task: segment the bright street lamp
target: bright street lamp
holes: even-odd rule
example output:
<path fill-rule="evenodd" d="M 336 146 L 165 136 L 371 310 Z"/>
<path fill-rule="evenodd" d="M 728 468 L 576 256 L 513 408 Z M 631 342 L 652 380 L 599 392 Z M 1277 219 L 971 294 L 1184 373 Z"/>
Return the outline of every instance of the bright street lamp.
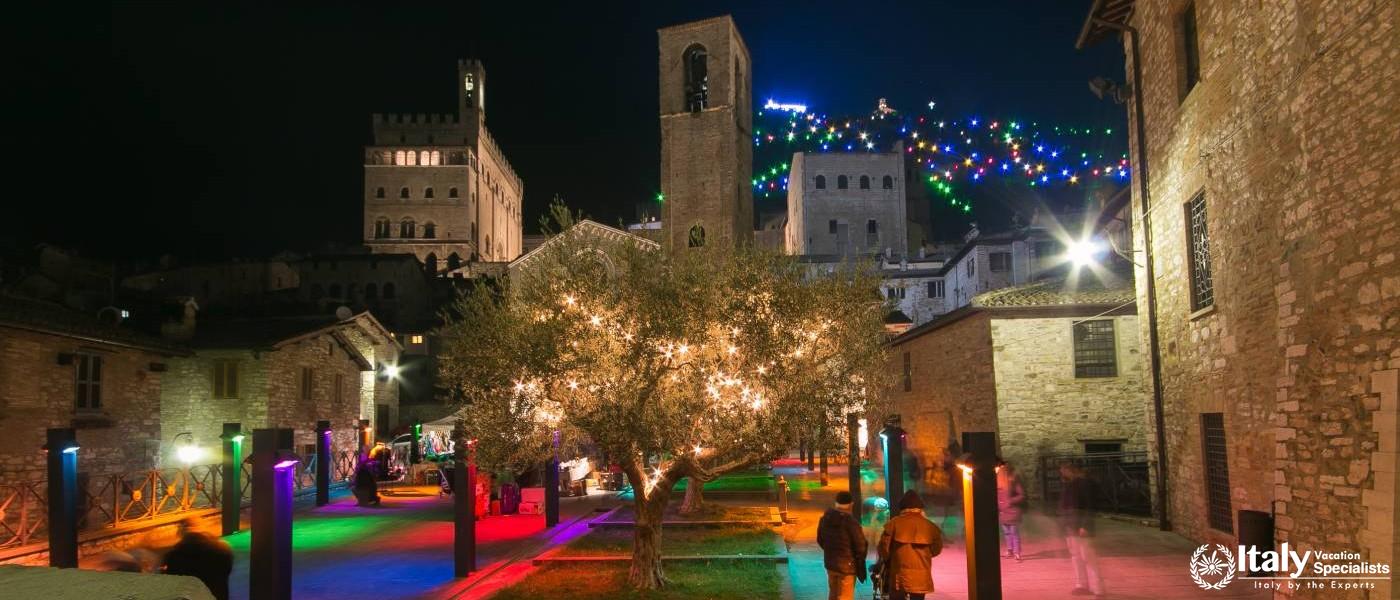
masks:
<path fill-rule="evenodd" d="M 1086 239 L 1070 242 L 1066 249 L 1066 259 L 1076 267 L 1083 267 L 1091 265 L 1097 262 L 1096 256 L 1101 252 L 1102 248 L 1100 243 Z"/>

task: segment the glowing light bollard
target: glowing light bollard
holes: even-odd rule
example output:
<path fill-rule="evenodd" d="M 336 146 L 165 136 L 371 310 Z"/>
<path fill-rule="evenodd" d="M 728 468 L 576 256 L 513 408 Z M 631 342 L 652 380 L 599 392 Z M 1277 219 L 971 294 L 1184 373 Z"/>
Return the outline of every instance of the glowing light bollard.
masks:
<path fill-rule="evenodd" d="M 453 471 L 454 539 L 454 576 L 458 578 L 465 577 L 476 570 L 475 509 L 475 492 L 476 478 L 474 460 L 474 450 L 475 440 L 467 441 L 467 448 L 464 453 L 459 450 Z"/>
<path fill-rule="evenodd" d="M 901 421 L 899 415 L 890 415 L 886 420 L 885 424 L 879 435 L 881 439 L 883 451 L 882 459 L 884 470 L 886 493 L 885 497 L 890 507 L 897 507 L 904 492 L 903 477 L 904 470 L 903 455 L 905 436 L 905 432 L 900 425 Z"/>
<path fill-rule="evenodd" d="M 559 445 L 559 431 L 553 431 L 553 452 L 550 459 L 546 461 L 545 470 L 545 527 L 549 528 L 557 525 L 559 521 L 560 484 L 558 451 Z"/>
<path fill-rule="evenodd" d="M 422 423 L 415 421 L 412 427 L 412 433 L 410 443 L 410 465 L 418 464 L 422 461 L 421 447 Z"/>
<path fill-rule="evenodd" d="M 331 468 L 333 460 L 332 451 L 332 429 L 328 420 L 318 420 L 316 426 L 316 467 L 315 471 L 316 491 L 315 506 L 326 506 L 329 502 L 329 497 L 331 478 Z"/>
<path fill-rule="evenodd" d="M 241 430 L 241 423 L 224 423 L 221 436 L 222 444 L 221 467 L 222 471 L 221 512 L 222 535 L 226 536 L 239 532 L 241 528 L 242 488 L 241 482 L 242 468 L 242 445 L 245 437 Z"/>
<path fill-rule="evenodd" d="M 47 429 L 45 449 L 47 468 L 48 522 L 49 561 L 51 567 L 78 568 L 77 516 L 77 453 L 79 448 L 73 428 Z"/>
<path fill-rule="evenodd" d="M 846 422 L 848 442 L 848 490 L 853 499 L 852 514 L 859 523 L 862 517 L 861 482 L 861 462 L 859 438 L 859 417 L 857 413 L 847 413 Z"/>
<path fill-rule="evenodd" d="M 776 482 L 777 488 L 777 492 L 778 508 L 781 521 L 787 523 L 787 516 L 789 505 L 789 484 L 781 474 Z"/>
<path fill-rule="evenodd" d="M 249 563 L 250 597 L 269 600 L 291 600 L 292 564 L 292 511 L 293 491 L 297 462 L 291 453 L 294 431 L 290 429 L 258 429 L 253 432 L 253 470 L 252 475 L 253 499 L 251 542 Z"/>
<path fill-rule="evenodd" d="M 999 530 L 997 502 L 996 445 L 995 434 L 991 432 L 964 432 L 963 446 L 967 453 L 957 461 L 962 475 L 969 600 L 1001 600 L 1001 590 Z"/>
<path fill-rule="evenodd" d="M 356 465 L 357 467 L 368 459 L 368 454 L 373 445 L 370 437 L 371 431 L 369 419 L 360 419 L 357 428 L 357 458 Z"/>

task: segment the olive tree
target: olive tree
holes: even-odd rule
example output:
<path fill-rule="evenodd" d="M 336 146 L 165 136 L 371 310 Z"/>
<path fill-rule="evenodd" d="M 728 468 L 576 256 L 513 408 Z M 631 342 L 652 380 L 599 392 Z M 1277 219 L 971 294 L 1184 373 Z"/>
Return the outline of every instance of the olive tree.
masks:
<path fill-rule="evenodd" d="M 662 516 L 678 480 L 691 477 L 691 488 L 728 471 L 777 457 L 814 425 L 881 396 L 884 333 L 877 277 L 870 271 L 852 268 L 833 274 L 815 274 L 792 259 L 757 250 L 704 248 L 670 252 L 644 240 L 587 222 L 572 227 L 566 211 L 555 211 L 563 232 L 520 262 L 497 288 L 478 287 L 458 300 L 444 329 L 450 342 L 443 357 L 445 378 L 468 400 L 463 417 L 482 454 L 539 453 L 553 431 L 591 443 L 620 465 L 633 489 L 636 520 L 630 582 L 642 589 L 665 585 L 659 551 Z"/>

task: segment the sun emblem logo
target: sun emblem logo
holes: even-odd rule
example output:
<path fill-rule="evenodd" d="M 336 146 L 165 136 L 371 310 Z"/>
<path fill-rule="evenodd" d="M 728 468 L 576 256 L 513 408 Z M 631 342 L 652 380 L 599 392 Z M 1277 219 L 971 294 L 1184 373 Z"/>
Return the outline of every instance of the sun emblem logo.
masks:
<path fill-rule="evenodd" d="M 1199 547 L 1192 556 L 1190 569 L 1193 580 L 1203 589 L 1224 589 L 1233 579 L 1236 573 L 1235 561 L 1232 553 L 1224 545 L 1215 544 L 1214 549 L 1207 556 L 1206 552 L 1211 549 L 1211 544 L 1206 544 Z"/>

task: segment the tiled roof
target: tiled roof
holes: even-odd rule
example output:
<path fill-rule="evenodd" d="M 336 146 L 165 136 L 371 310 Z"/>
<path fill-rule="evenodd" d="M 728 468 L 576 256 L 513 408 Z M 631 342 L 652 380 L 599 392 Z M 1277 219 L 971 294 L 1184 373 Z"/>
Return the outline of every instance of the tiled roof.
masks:
<path fill-rule="evenodd" d="M 192 347 L 202 349 L 271 349 L 281 342 L 323 329 L 342 321 L 334 315 L 315 315 L 313 316 L 240 318 L 224 319 L 196 319 L 194 336 L 186 343 Z"/>
<path fill-rule="evenodd" d="M 96 342 L 139 348 L 169 354 L 188 354 L 188 350 L 175 343 L 130 327 L 101 321 L 97 314 L 79 311 L 54 303 L 0 294 L 0 325 L 57 335 L 90 340 Z"/>
<path fill-rule="evenodd" d="M 1088 271 L 1081 271 L 1077 277 L 1062 276 L 1019 286 L 990 291 L 973 297 L 971 306 L 988 308 L 1007 307 L 1031 307 L 1077 305 L 1120 305 L 1135 302 L 1135 292 L 1132 279 L 1115 273 L 1106 272 L 1102 278 Z"/>

